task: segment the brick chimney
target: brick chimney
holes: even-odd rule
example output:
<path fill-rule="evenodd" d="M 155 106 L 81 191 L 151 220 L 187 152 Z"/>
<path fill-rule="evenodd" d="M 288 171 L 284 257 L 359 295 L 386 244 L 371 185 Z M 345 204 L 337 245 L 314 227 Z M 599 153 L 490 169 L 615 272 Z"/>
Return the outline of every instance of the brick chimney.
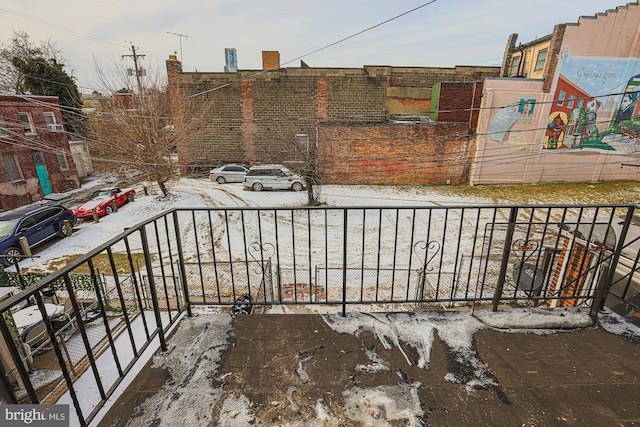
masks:
<path fill-rule="evenodd" d="M 280 56 L 278 51 L 262 51 L 262 56 L 263 70 L 278 70 L 280 67 Z"/>

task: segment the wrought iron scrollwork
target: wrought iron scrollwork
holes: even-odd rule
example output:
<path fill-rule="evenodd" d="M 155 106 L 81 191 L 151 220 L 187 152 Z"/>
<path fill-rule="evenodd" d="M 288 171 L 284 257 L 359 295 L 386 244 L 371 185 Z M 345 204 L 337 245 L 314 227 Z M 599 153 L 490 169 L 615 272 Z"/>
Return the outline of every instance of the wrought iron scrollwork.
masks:
<path fill-rule="evenodd" d="M 260 272 L 264 272 L 264 260 L 272 258 L 275 253 L 275 248 L 273 244 L 269 243 L 262 243 L 254 242 L 248 245 L 248 253 L 251 258 L 260 266 Z"/>
<path fill-rule="evenodd" d="M 431 241 L 427 244 L 428 243 L 424 241 L 420 241 L 415 243 L 414 248 L 413 248 L 416 255 L 422 262 L 422 271 L 432 271 L 433 267 L 430 263 L 440 251 L 441 246 L 439 242 L 435 241 Z M 429 251 L 432 251 L 432 253 L 429 257 Z M 424 255 L 423 257 L 422 251 L 424 251 Z"/>
<path fill-rule="evenodd" d="M 512 244 L 512 248 L 515 252 L 522 251 L 522 259 L 520 260 L 520 264 L 524 264 L 538 249 L 539 245 L 537 241 L 530 241 L 526 239 L 517 239 Z M 531 252 L 528 254 L 527 256 L 527 252 Z"/>
<path fill-rule="evenodd" d="M 539 243 L 536 241 L 530 241 L 526 239 L 517 239 L 512 244 L 512 248 L 518 258 L 518 262 L 513 266 L 513 279 L 517 288 L 528 293 L 534 292 L 539 289 L 542 284 L 544 274 L 538 269 L 537 265 L 526 262 L 539 250 Z"/>

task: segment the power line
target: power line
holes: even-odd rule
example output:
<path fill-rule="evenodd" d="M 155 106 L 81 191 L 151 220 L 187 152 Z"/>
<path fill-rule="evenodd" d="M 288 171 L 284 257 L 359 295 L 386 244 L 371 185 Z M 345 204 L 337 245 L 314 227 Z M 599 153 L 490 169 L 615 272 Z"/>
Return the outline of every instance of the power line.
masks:
<path fill-rule="evenodd" d="M 55 23 L 41 19 L 29 14 L 17 11 L 4 7 L 0 7 L 0 11 L 12 15 L 30 20 L 43 26 L 52 28 L 64 33 L 78 37 L 89 39 L 108 44 L 120 47 L 127 41 L 97 35 L 90 33 L 81 31 Z"/>
<path fill-rule="evenodd" d="M 514 161 L 526 161 L 526 159 L 534 159 L 539 157 L 541 151 L 527 153 L 523 155 L 521 150 L 516 150 L 513 154 L 499 152 L 504 151 L 504 147 L 495 147 L 495 148 L 483 150 L 482 155 L 474 158 L 472 162 L 476 164 L 480 163 L 484 163 L 486 167 L 494 167 L 503 164 L 508 164 Z M 520 130 L 513 130 L 510 132 L 535 132 L 547 128 L 528 128 Z M 51 105 L 49 103 L 25 96 L 24 99 L 36 104 Z M 402 158 L 381 157 L 377 159 L 371 158 L 369 160 L 374 161 L 397 160 L 403 162 Z M 528 143 L 523 146 L 524 149 L 537 146 L 540 151 L 540 141 L 532 143 Z M 452 159 L 444 158 L 435 158 L 433 162 L 446 162 L 453 163 Z M 449 140 L 453 137 L 450 135 L 434 138 L 437 140 Z M 469 138 L 475 135 L 459 134 L 454 138 Z M 141 117 L 160 118 L 164 120 L 170 119 L 169 117 L 151 116 L 146 116 L 138 115 Z M 76 109 L 59 106 L 61 110 L 67 109 L 73 111 L 80 111 L 80 109 Z M 463 146 L 458 154 L 462 155 L 466 153 L 466 149 Z M 607 164 L 622 165 L 619 161 L 607 163 Z M 564 163 L 560 162 L 555 164 L 562 167 L 566 166 Z M 224 118 L 225 126 L 229 125 L 228 120 Z M 242 121 L 238 121 L 234 126 L 240 126 Z M 613 95 L 611 93 L 606 95 L 598 95 L 596 97 Z M 499 151 L 495 154 L 490 154 L 491 151 Z M 600 123 L 609 122 L 609 120 L 604 120 Z M 24 148 L 35 148 L 30 145 Z M 113 122 L 109 120 L 104 123 L 110 123 Z M 105 160 L 96 157 L 96 160 Z M 191 163 L 185 166 L 193 166 Z M 199 117 L 194 120 L 201 120 Z M 567 150 L 566 153 L 573 151 Z M 611 153 L 618 155 L 620 153 Z M 405 157 L 410 155 L 406 153 Z M 134 164 L 139 162 L 130 162 Z M 560 151 L 552 150 L 559 153 Z M 424 163 L 424 160 L 419 163 Z"/>
<path fill-rule="evenodd" d="M 316 49 L 308 53 L 282 63 L 281 65 L 286 65 L 301 59 L 334 46 L 369 31 L 388 23 L 436 2 L 438 0 L 431 0 L 416 7 L 365 29 L 324 46 Z M 189 96 L 189 98 L 195 97 L 230 86 L 233 83 L 229 83 Z M 260 71 L 240 80 L 240 82 L 252 79 L 256 76 L 273 70 L 273 68 Z"/>

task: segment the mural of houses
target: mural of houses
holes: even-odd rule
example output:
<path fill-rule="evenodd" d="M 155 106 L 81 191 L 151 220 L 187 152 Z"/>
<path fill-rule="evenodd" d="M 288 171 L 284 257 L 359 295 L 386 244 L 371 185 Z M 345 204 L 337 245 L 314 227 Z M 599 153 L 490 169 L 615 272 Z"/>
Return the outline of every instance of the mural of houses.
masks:
<path fill-rule="evenodd" d="M 471 178 L 471 184 L 514 183 L 532 183 L 553 181 L 576 182 L 628 179 L 638 179 L 638 168 L 623 165 L 637 162 L 640 157 L 640 109 L 637 102 L 640 89 L 640 45 L 637 41 L 640 34 L 640 5 L 636 2 L 592 16 L 579 18 L 577 23 L 557 24 L 552 33 L 538 40 L 516 46 L 517 34 L 510 36 L 505 53 L 500 78 L 486 78 Z M 520 107 L 525 100 L 535 100 L 535 108 L 529 121 L 523 122 Z"/>

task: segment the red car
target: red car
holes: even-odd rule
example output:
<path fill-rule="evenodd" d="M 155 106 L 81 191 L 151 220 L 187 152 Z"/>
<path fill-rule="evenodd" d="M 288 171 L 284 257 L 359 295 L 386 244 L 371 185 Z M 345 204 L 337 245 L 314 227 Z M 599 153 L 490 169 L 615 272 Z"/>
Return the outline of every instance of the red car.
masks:
<path fill-rule="evenodd" d="M 121 207 L 128 202 L 133 201 L 136 193 L 134 189 L 132 188 L 122 190 L 116 187 L 112 188 L 102 189 L 93 193 L 90 200 L 82 204 L 73 211 L 77 218 L 92 218 L 93 216 L 92 210 L 95 209 L 99 217 L 111 214 L 114 210 L 113 204 L 116 203 L 117 207 Z"/>

